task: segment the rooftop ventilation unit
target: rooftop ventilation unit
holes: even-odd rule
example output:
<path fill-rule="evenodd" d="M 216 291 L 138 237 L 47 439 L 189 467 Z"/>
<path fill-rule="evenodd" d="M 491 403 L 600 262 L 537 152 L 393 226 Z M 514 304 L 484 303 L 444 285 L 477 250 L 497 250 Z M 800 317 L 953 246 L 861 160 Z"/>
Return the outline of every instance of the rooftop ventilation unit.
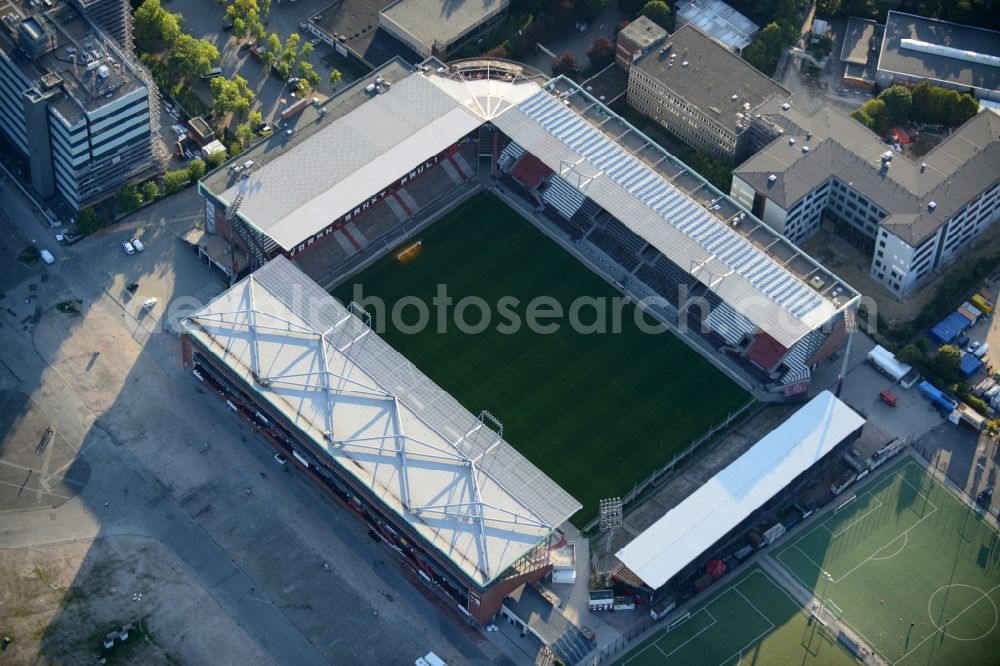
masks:
<path fill-rule="evenodd" d="M 810 150 L 809 146 L 803 146 L 801 150 L 801 151 L 803 154 L 807 154 Z"/>
<path fill-rule="evenodd" d="M 790 109 L 790 104 L 787 102 L 786 102 L 781 105 L 781 109 L 784 111 L 786 111 Z"/>
<path fill-rule="evenodd" d="M 101 65 L 98 69 L 98 76 L 102 79 L 106 79 L 110 74 L 110 69 L 105 65 Z"/>
<path fill-rule="evenodd" d="M 769 185 L 773 185 L 776 181 L 778 177 L 774 174 L 770 174 L 768 177 L 768 181 Z"/>
<path fill-rule="evenodd" d="M 689 63 L 687 60 L 686 60 L 681 63 L 682 67 L 687 67 Z"/>
<path fill-rule="evenodd" d="M 936 202 L 932 201 L 928 203 L 928 211 L 931 212 L 935 209 L 937 205 Z"/>
<path fill-rule="evenodd" d="M 795 145 L 796 141 L 797 140 L 793 137 L 790 137 L 788 141 L 789 145 Z"/>
<path fill-rule="evenodd" d="M 731 97 L 732 102 L 733 101 L 735 101 L 738 99 L 738 95 L 737 94 L 733 94 Z"/>
<path fill-rule="evenodd" d="M 925 170 L 926 170 L 927 166 L 926 162 L 923 162 L 921 165 L 920 170 L 922 174 Z"/>

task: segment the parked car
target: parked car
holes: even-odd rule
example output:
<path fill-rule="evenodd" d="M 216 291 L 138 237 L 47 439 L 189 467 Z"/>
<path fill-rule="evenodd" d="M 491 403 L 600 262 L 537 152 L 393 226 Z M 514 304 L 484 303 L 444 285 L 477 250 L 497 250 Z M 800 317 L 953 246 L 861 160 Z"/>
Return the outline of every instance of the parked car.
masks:
<path fill-rule="evenodd" d="M 132 255 L 135 253 L 135 249 L 133 245 L 132 245 L 130 241 L 125 241 L 121 243 L 124 250 L 127 255 Z"/>
<path fill-rule="evenodd" d="M 137 252 L 141 252 L 144 250 L 144 246 L 138 238 L 134 238 L 130 241 L 133 247 Z"/>
<path fill-rule="evenodd" d="M 239 50 L 242 51 L 249 50 L 252 46 L 251 42 L 246 42 L 241 45 Z"/>
<path fill-rule="evenodd" d="M 258 132 L 262 135 L 272 131 L 272 127 L 268 124 L 263 124 L 258 128 Z"/>
<path fill-rule="evenodd" d="M 157 297 L 150 297 L 143 302 L 143 308 L 149 310 L 155 306 L 158 301 Z"/>
<path fill-rule="evenodd" d="M 300 81 L 300 78 L 296 77 L 290 77 L 287 82 L 288 86 L 293 87 L 297 87 Z"/>
<path fill-rule="evenodd" d="M 224 32 L 228 32 L 232 30 L 234 26 L 235 25 L 232 22 L 224 24 L 222 28 Z"/>
<path fill-rule="evenodd" d="M 967 347 L 967 353 L 972 353 L 976 351 L 981 345 L 981 341 L 974 341 Z"/>
<path fill-rule="evenodd" d="M 274 460 L 279 464 L 283 466 L 287 463 L 287 458 L 282 455 L 283 454 L 278 453 L 274 455 Z"/>
<path fill-rule="evenodd" d="M 55 260 L 53 256 L 50 251 L 46 249 L 42 249 L 39 254 L 44 263 L 49 264 L 49 265 L 53 264 Z"/>
<path fill-rule="evenodd" d="M 315 46 L 319 44 L 322 40 L 319 38 L 315 38 L 309 41 L 309 43 L 313 46 Z"/>

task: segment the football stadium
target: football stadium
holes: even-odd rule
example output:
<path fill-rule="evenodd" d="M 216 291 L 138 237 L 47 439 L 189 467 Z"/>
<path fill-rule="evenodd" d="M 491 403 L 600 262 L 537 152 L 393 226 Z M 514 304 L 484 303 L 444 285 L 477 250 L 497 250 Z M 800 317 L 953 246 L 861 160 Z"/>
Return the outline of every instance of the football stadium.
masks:
<path fill-rule="evenodd" d="M 588 524 L 599 499 L 622 494 L 748 402 L 750 390 L 790 397 L 807 391 L 813 369 L 845 346 L 859 295 L 570 80 L 550 79 L 516 63 L 475 59 L 446 64 L 430 59 L 415 67 L 393 60 L 324 103 L 297 105 L 272 135 L 201 179 L 208 239 L 197 250 L 229 276 L 234 286 L 185 321 L 184 360 L 196 376 L 369 523 L 373 531 L 478 624 L 493 618 L 509 592 L 550 572 L 549 551 L 562 545 L 559 526 L 569 519 Z M 553 331 L 504 331 L 501 301 L 508 296 L 527 306 L 517 320 L 530 320 L 537 298 L 564 315 Z M 463 310 L 475 332 L 448 330 L 419 304 L 430 306 L 442 285 L 456 305 L 473 296 L 486 305 Z M 595 301 L 619 308 L 614 335 L 580 332 L 601 317 Z M 573 327 L 572 314 L 581 297 L 590 304 Z"/>

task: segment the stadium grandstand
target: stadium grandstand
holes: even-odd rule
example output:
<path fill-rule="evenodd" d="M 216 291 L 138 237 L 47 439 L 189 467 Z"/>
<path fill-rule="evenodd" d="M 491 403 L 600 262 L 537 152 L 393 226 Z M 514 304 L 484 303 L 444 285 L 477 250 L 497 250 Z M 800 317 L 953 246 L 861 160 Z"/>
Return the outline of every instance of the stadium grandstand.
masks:
<path fill-rule="evenodd" d="M 741 562 L 753 549 L 746 537 L 755 526 L 762 524 L 769 526 L 758 545 L 765 545 L 782 534 L 785 528 L 772 517 L 810 478 L 814 468 L 834 459 L 859 437 L 865 420 L 830 392 L 824 391 L 798 410 L 784 422 L 618 551 L 616 556 L 621 565 L 613 576 L 635 589 L 649 602 L 656 604 L 667 597 L 685 599 L 700 590 L 728 568 L 716 566 L 705 578 L 708 562 Z"/>
<path fill-rule="evenodd" d="M 252 424 L 309 475 L 366 519 L 373 536 L 387 541 L 426 582 L 435 586 L 475 622 L 485 624 L 498 612 L 505 596 L 525 583 L 538 580 L 551 570 L 549 548 L 559 546 L 557 528 L 582 506 L 508 444 L 490 414 L 472 415 L 379 337 L 353 310 L 348 310 L 280 255 L 224 292 L 184 321 L 182 359 L 200 381 L 225 399 L 229 408 Z"/>
<path fill-rule="evenodd" d="M 431 58 L 415 68 L 395 60 L 316 110 L 316 121 L 281 129 L 279 134 L 205 176 L 198 185 L 206 201 L 207 226 L 225 233 L 251 256 L 250 267 L 262 265 L 271 257 L 284 254 L 324 287 L 330 287 L 412 235 L 449 204 L 482 189 L 498 186 L 535 208 L 534 224 L 543 224 L 614 267 L 612 278 L 638 300 L 646 298 L 663 318 L 684 324 L 729 357 L 762 387 L 789 395 L 807 390 L 812 368 L 846 344 L 851 313 L 859 294 L 566 77 L 549 79 L 524 66 L 500 60 L 467 60 L 445 64 Z"/>

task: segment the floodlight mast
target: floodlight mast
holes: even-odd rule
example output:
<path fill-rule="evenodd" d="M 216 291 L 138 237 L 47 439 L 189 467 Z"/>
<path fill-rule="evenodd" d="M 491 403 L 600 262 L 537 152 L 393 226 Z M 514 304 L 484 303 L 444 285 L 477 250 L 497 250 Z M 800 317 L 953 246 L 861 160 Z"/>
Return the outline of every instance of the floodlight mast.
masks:
<path fill-rule="evenodd" d="M 599 501 L 599 528 L 603 531 L 607 531 L 606 552 L 603 579 L 605 586 L 607 585 L 609 558 L 610 556 L 611 545 L 615 528 L 620 527 L 623 523 L 623 504 L 620 497 L 606 498 Z"/>

